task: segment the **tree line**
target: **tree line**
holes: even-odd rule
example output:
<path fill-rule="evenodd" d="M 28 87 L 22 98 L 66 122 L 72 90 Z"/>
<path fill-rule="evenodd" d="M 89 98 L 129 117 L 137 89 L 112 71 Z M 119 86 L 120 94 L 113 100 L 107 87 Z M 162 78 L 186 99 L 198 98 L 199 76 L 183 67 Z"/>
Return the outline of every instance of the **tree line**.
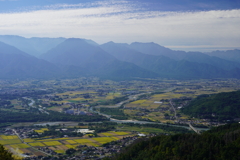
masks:
<path fill-rule="evenodd" d="M 185 114 L 195 117 L 203 119 L 209 119 L 217 121 L 224 121 L 228 120 L 232 121 L 236 118 L 240 118 L 240 91 L 233 91 L 235 92 L 222 93 L 210 95 L 201 95 L 196 98 L 189 103 L 190 104 L 181 109 L 181 111 Z"/>
<path fill-rule="evenodd" d="M 154 160 L 170 160 L 174 159 L 179 160 L 210 160 L 235 160 L 239 159 L 240 153 L 240 124 L 234 123 L 236 124 L 229 124 L 225 126 L 221 126 L 215 129 L 205 132 L 200 135 L 194 134 L 186 134 L 166 135 L 162 135 L 150 138 L 144 138 L 140 139 L 131 145 L 121 151 L 121 153 L 114 156 L 110 158 L 105 158 L 105 160 L 141 160 L 145 159 Z"/>
<path fill-rule="evenodd" d="M 47 121 L 51 122 L 56 121 L 73 121 L 92 122 L 103 121 L 107 121 L 109 120 L 105 117 L 100 115 L 95 114 L 97 115 L 68 115 L 63 113 L 51 111 L 47 111 L 51 114 L 44 114 L 30 113 L 32 114 L 21 112 L 16 112 L 12 111 L 0 110 L 0 121 L 1 123 L 12 122 L 38 122 Z"/>

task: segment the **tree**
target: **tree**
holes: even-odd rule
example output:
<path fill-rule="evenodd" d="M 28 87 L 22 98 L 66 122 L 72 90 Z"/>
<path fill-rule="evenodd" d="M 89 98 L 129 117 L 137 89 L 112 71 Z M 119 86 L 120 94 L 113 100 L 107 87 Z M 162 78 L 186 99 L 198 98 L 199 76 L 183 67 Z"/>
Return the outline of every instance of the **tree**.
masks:
<path fill-rule="evenodd" d="M 3 160 L 15 160 L 15 157 L 14 159 L 12 154 L 13 153 L 11 153 L 3 147 L 4 146 L 0 144 L 0 159 Z"/>
<path fill-rule="evenodd" d="M 65 151 L 67 152 L 64 152 L 68 155 L 70 155 L 76 152 L 76 150 L 72 148 L 69 149 Z"/>

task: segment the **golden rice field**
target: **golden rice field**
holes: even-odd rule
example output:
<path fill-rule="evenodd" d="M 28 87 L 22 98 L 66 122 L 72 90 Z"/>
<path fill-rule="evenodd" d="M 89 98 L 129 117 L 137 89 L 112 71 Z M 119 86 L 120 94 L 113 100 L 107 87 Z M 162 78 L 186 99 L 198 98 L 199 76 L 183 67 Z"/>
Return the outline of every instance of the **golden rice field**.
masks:
<path fill-rule="evenodd" d="M 179 98 L 185 95 L 181 94 L 176 94 L 169 92 L 167 93 L 161 94 L 157 94 L 152 96 L 153 99 L 157 98 L 157 100 L 166 99 Z"/>
<path fill-rule="evenodd" d="M 5 145 L 15 144 L 22 143 L 19 139 L 13 139 L 11 140 L 0 140 L 0 144 Z"/>
<path fill-rule="evenodd" d="M 9 136 L 1 135 L 1 138 L 5 140 L 7 140 L 18 139 L 18 137 L 14 135 L 13 136 Z"/>
<path fill-rule="evenodd" d="M 34 147 L 37 146 L 41 147 L 45 146 L 43 143 L 39 142 L 32 142 L 34 143 L 30 143 L 28 144 Z"/>
<path fill-rule="evenodd" d="M 79 97 L 80 98 L 76 98 L 70 99 L 73 101 L 82 101 L 87 99 L 83 98 Z"/>
<path fill-rule="evenodd" d="M 38 140 L 29 138 L 25 139 L 23 139 L 25 143 L 23 143 L 19 140 L 17 136 L 10 136 L 0 135 L 0 144 L 3 144 L 5 147 L 14 149 L 16 152 L 18 151 L 22 153 L 32 153 L 32 148 L 31 150 L 30 146 L 35 147 L 48 147 L 58 153 L 65 153 L 66 150 L 70 148 L 75 148 L 79 145 L 85 145 L 98 147 L 102 144 L 121 139 L 123 135 L 124 136 L 127 135 L 131 135 L 130 133 L 126 132 L 105 132 L 100 134 L 98 134 L 103 136 L 104 137 L 84 138 L 66 138 L 46 139 Z M 44 128 L 40 130 L 46 130 Z"/>
<path fill-rule="evenodd" d="M 109 142 L 114 141 L 114 139 L 110 137 L 98 137 L 96 138 L 91 138 L 94 140 L 102 144 L 108 143 Z"/>
<path fill-rule="evenodd" d="M 44 139 L 34 140 L 37 141 L 41 142 L 46 141 L 54 141 L 58 140 L 56 141 L 61 140 L 68 140 L 70 138 L 56 138 L 52 139 Z M 48 137 L 43 137 L 46 138 Z"/>
<path fill-rule="evenodd" d="M 77 142 L 73 140 L 65 140 L 69 143 L 72 144 L 76 144 Z"/>
<path fill-rule="evenodd" d="M 47 128 L 43 128 L 39 130 L 34 130 L 35 132 L 40 133 L 44 133 L 44 131 L 48 131 L 48 129 Z"/>
<path fill-rule="evenodd" d="M 145 102 L 147 100 L 138 100 L 130 103 L 134 104 L 141 104 Z"/>
<path fill-rule="evenodd" d="M 109 95 L 105 98 L 108 100 L 110 99 L 114 99 L 114 96 L 113 95 Z"/>
<path fill-rule="evenodd" d="M 65 150 L 55 150 L 56 153 L 60 153 L 64 154 L 65 152 Z"/>
<path fill-rule="evenodd" d="M 48 146 L 52 146 L 63 145 L 58 141 L 49 141 L 47 142 L 43 142 L 43 143 Z"/>
<path fill-rule="evenodd" d="M 119 140 L 121 138 L 117 137 L 110 137 L 115 140 Z"/>
<path fill-rule="evenodd" d="M 76 148 L 77 145 L 64 145 L 68 148 Z"/>
<path fill-rule="evenodd" d="M 129 135 L 129 133 L 127 132 L 114 132 L 115 134 L 123 136 L 121 135 Z"/>
<path fill-rule="evenodd" d="M 113 136 L 112 132 L 104 132 L 106 133 L 101 133 L 102 135 L 109 136 Z"/>
<path fill-rule="evenodd" d="M 131 107 L 131 108 L 135 107 L 144 108 L 151 109 L 155 109 L 161 106 L 162 104 L 153 103 L 156 101 L 160 101 L 162 99 L 166 99 L 179 98 L 185 95 L 181 94 L 176 94 L 169 92 L 167 93 L 161 94 L 157 94 L 150 97 L 150 98 L 146 100 L 147 99 L 139 100 L 135 101 L 125 105 L 127 106 L 125 107 Z"/>
<path fill-rule="evenodd" d="M 120 97 L 121 95 L 121 93 L 119 92 L 115 92 L 117 93 L 109 93 L 106 98 L 107 99 L 114 99 L 116 97 Z"/>
<path fill-rule="evenodd" d="M 19 144 L 9 145 L 13 148 L 17 148 L 21 149 L 25 148 L 29 148 L 30 147 L 26 144 L 20 143 L 22 144 Z"/>
<path fill-rule="evenodd" d="M 93 142 L 91 140 L 87 139 L 75 139 L 73 140 L 80 144 L 85 144 L 86 143 Z"/>

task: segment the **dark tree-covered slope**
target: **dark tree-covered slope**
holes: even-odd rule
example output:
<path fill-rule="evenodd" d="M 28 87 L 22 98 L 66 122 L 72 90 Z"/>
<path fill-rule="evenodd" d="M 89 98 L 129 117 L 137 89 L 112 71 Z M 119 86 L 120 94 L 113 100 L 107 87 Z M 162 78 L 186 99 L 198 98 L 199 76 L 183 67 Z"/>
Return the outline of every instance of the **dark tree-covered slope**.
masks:
<path fill-rule="evenodd" d="M 141 139 L 137 142 L 129 146 L 125 149 L 119 154 L 114 157 L 109 158 L 112 160 L 238 160 L 240 156 L 240 124 L 227 124 L 229 125 L 219 127 L 215 129 L 205 132 L 201 135 L 193 134 L 189 134 L 165 135 L 158 136 L 148 139 Z"/>
<path fill-rule="evenodd" d="M 108 119 L 103 116 L 99 115 L 87 116 L 89 115 L 80 115 L 82 116 L 74 115 L 70 116 L 66 114 L 57 112 L 49 111 L 50 114 L 40 114 L 32 112 L 27 112 L 29 113 L 23 112 L 5 111 L 0 108 L 0 123 L 13 122 L 34 122 L 51 121 L 49 122 L 56 121 L 83 121 L 87 122 L 100 121 L 107 121 Z"/>
<path fill-rule="evenodd" d="M 15 160 L 15 157 L 14 159 L 13 154 L 4 148 L 3 145 L 0 144 L 0 159 L 3 160 Z"/>
<path fill-rule="evenodd" d="M 190 102 L 190 104 L 182 109 L 182 112 L 188 115 L 190 115 L 194 117 L 210 119 L 220 120 L 232 120 L 235 118 L 240 118 L 240 91 L 235 91 L 233 92 L 226 92 L 213 95 L 202 95 L 197 97 L 197 98 Z"/>

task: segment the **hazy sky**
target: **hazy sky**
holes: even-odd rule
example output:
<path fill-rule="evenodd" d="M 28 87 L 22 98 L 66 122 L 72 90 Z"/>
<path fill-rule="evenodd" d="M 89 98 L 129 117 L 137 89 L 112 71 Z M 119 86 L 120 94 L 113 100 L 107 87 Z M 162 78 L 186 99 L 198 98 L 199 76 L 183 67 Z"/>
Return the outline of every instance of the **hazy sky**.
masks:
<path fill-rule="evenodd" d="M 105 0 L 101 1 L 91 0 L 0 0 L 0 35 L 18 35 L 26 37 L 71 37 L 91 39 L 100 44 L 112 41 L 120 43 L 143 42 L 155 42 L 159 44 L 173 49 L 184 50 L 194 50 L 205 51 L 214 49 L 227 49 L 240 48 L 240 0 Z"/>

